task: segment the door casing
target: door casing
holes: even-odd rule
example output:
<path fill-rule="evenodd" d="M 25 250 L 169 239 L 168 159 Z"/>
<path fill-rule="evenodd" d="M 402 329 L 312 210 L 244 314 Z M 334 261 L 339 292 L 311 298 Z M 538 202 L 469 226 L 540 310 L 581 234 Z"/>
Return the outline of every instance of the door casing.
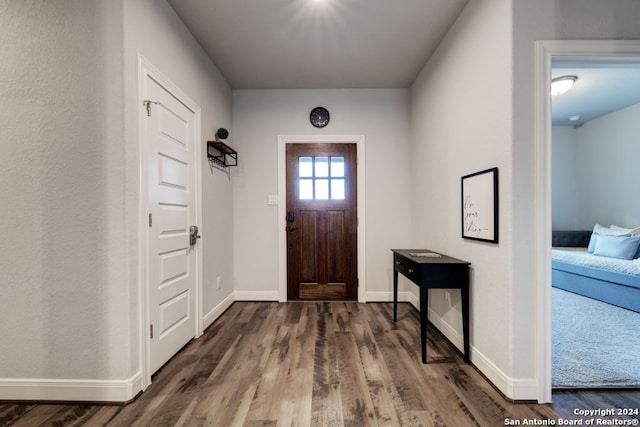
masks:
<path fill-rule="evenodd" d="M 548 89 L 551 84 L 551 75 L 554 58 L 561 58 L 576 64 L 640 64 L 640 41 L 627 40 L 538 40 L 535 47 L 535 95 L 536 106 L 535 113 L 535 174 L 536 214 L 535 230 L 537 247 L 536 252 L 537 312 L 536 327 L 538 332 L 536 337 L 538 398 L 538 403 L 549 403 L 552 399 L 552 342 L 551 269 L 552 193 L 551 181 L 552 145 L 551 97 Z"/>
<path fill-rule="evenodd" d="M 366 302 L 365 233 L 365 139 L 364 135 L 278 135 L 278 220 L 277 224 L 278 230 L 278 256 L 279 260 L 278 273 L 279 286 L 278 290 L 280 303 L 287 301 L 287 252 L 286 219 L 286 144 L 335 143 L 355 143 L 357 148 L 357 210 L 358 214 L 357 243 L 358 277 L 359 284 L 357 300 L 361 303 Z"/>
<path fill-rule="evenodd" d="M 139 175 L 140 185 L 139 189 L 138 224 L 138 246 L 139 262 L 138 266 L 139 310 L 139 345 L 140 365 L 142 377 L 142 390 L 146 389 L 151 383 L 151 342 L 149 330 L 150 320 L 149 293 L 149 285 L 146 271 L 150 256 L 147 250 L 147 242 L 149 238 L 148 217 L 149 208 L 148 203 L 148 155 L 144 142 L 144 121 L 147 111 L 143 103 L 145 101 L 144 84 L 146 78 L 153 78 L 191 110 L 195 115 L 195 138 L 196 144 L 194 164 L 196 180 L 194 189 L 195 195 L 195 206 L 196 224 L 202 224 L 202 196 L 201 191 L 202 185 L 201 166 L 202 156 L 200 147 L 201 141 L 201 108 L 176 85 L 147 60 L 142 55 L 138 55 L 138 133 Z M 202 252 L 201 248 L 195 248 L 196 262 L 196 314 L 196 337 L 202 335 L 203 328 L 202 317 Z M 153 103 L 150 110 L 153 115 Z"/>

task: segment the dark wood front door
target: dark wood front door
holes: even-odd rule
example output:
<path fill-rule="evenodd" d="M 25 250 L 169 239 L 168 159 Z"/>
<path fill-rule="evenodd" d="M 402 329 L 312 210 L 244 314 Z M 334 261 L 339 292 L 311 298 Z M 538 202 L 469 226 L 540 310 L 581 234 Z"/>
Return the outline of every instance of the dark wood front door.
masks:
<path fill-rule="evenodd" d="M 357 299 L 357 219 L 356 144 L 286 144 L 287 200 L 287 248 L 288 299 Z"/>

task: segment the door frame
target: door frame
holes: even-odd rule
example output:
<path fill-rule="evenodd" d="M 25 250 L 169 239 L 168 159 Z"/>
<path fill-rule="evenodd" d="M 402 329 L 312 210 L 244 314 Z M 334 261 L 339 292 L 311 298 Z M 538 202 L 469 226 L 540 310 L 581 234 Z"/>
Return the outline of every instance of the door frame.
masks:
<path fill-rule="evenodd" d="M 552 333 L 551 266 L 552 199 L 551 175 L 552 153 L 551 97 L 548 89 L 551 84 L 551 76 L 554 59 L 563 63 L 603 65 L 610 64 L 640 64 L 640 41 L 632 40 L 538 40 L 535 47 L 535 174 L 536 219 L 535 228 L 537 246 L 536 250 L 537 294 L 537 361 L 538 401 L 545 404 L 552 401 Z"/>
<path fill-rule="evenodd" d="M 349 143 L 356 144 L 357 180 L 357 216 L 358 220 L 357 233 L 358 290 L 357 302 L 366 303 L 365 233 L 365 135 L 278 135 L 278 219 L 277 223 L 278 231 L 278 283 L 279 302 L 287 302 L 287 247 L 286 224 L 286 144 Z"/>
<path fill-rule="evenodd" d="M 151 383 L 151 341 L 149 331 L 150 320 L 149 287 L 147 270 L 150 257 L 148 250 L 149 231 L 148 222 L 149 205 L 148 200 L 148 158 L 144 140 L 145 132 L 145 122 L 147 111 L 143 104 L 145 100 L 145 80 L 150 77 L 163 87 L 195 114 L 195 141 L 194 152 L 195 194 L 194 207 L 196 219 L 196 224 L 202 224 L 202 177 L 200 165 L 202 160 L 201 145 L 201 107 L 142 55 L 138 53 L 138 129 L 139 182 L 138 227 L 138 253 L 140 261 L 138 265 L 138 287 L 139 361 L 142 378 L 142 388 L 143 392 Z M 202 335 L 203 328 L 202 315 L 202 251 L 199 244 L 192 246 L 196 257 L 196 289 L 195 296 L 196 313 L 194 314 L 195 322 L 196 337 Z M 153 105 L 151 105 L 151 114 L 153 114 Z"/>

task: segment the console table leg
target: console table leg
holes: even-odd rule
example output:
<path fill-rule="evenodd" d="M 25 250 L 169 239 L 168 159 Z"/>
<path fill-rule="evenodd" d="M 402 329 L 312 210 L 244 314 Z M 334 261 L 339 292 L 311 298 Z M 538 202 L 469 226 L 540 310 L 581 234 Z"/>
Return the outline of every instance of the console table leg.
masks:
<path fill-rule="evenodd" d="M 421 337 L 422 363 L 427 363 L 427 341 L 426 336 L 428 313 L 428 288 L 425 286 L 420 286 L 420 315 Z"/>
<path fill-rule="evenodd" d="M 466 363 L 470 363 L 470 347 L 469 340 L 470 328 L 469 315 L 470 317 L 469 308 L 469 293 L 468 278 L 467 281 L 467 285 L 461 287 L 461 294 L 463 329 L 464 351 L 464 359 Z"/>
<path fill-rule="evenodd" d="M 394 282 L 393 287 L 393 309 L 394 313 L 393 314 L 393 319 L 395 323 L 397 320 L 397 310 L 398 288 L 398 272 L 394 268 L 393 277 Z"/>

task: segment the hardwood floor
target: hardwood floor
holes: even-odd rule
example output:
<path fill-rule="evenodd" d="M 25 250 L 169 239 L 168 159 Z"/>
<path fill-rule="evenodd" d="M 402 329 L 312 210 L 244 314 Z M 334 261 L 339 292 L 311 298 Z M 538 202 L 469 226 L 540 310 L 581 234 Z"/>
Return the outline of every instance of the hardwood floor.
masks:
<path fill-rule="evenodd" d="M 639 420 L 639 416 L 596 416 L 574 415 L 574 409 L 640 408 L 640 392 L 591 392 L 554 394 L 554 405 L 509 403 L 472 366 L 464 364 L 461 355 L 430 324 L 428 348 L 429 364 L 420 363 L 419 314 L 408 304 L 399 304 L 397 324 L 392 321 L 392 303 L 320 302 L 261 303 L 236 302 L 200 338 L 191 342 L 154 376 L 152 385 L 130 405 L 0 404 L 0 426 L 292 426 L 488 426 L 525 425 L 525 420 L 556 420 L 560 418 L 580 420 L 600 419 Z"/>

